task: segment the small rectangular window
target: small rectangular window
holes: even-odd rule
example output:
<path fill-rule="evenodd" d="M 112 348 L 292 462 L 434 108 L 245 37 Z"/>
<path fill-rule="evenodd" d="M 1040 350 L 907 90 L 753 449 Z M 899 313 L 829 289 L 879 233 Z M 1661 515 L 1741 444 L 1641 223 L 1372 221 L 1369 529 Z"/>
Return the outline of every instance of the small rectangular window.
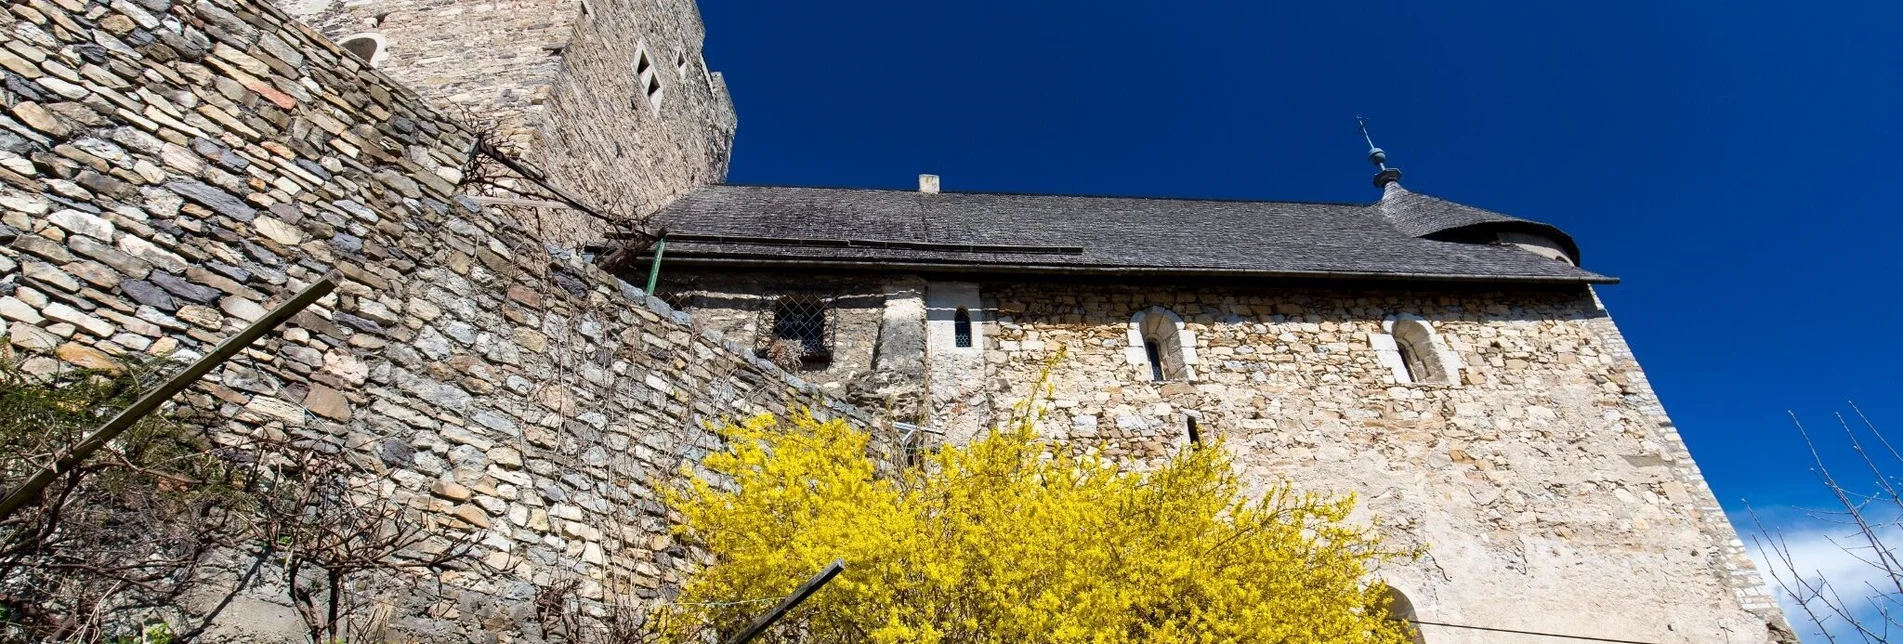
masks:
<path fill-rule="evenodd" d="M 655 67 L 644 42 L 637 42 L 634 67 L 638 90 L 642 93 L 645 100 L 652 108 L 659 111 L 662 100 L 662 86 Z"/>
<path fill-rule="evenodd" d="M 954 322 L 954 343 L 957 348 L 970 348 L 973 344 L 972 323 L 968 309 L 961 307 L 956 311 Z"/>
<path fill-rule="evenodd" d="M 770 350 L 779 353 L 797 352 L 797 362 L 809 366 L 823 366 L 831 362 L 833 348 L 832 327 L 828 308 L 822 299 L 809 295 L 789 295 L 776 298 L 772 312 Z"/>

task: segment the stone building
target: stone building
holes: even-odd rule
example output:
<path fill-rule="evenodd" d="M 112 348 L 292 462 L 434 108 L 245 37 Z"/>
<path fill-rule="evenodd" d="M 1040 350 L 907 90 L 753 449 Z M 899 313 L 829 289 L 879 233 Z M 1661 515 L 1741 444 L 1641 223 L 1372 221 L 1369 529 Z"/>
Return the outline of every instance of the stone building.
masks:
<path fill-rule="evenodd" d="M 1384 167 L 1373 204 L 1254 202 L 940 192 L 935 176 L 913 191 L 722 186 L 736 118 L 723 81 L 700 56 L 704 27 L 688 0 L 119 0 L 21 0 L 0 18 L 0 310 L 9 352 L 33 371 L 104 365 L 129 352 L 194 357 L 328 271 L 344 276 L 340 289 L 181 399 L 242 433 L 290 435 L 388 476 L 390 497 L 440 518 L 446 536 L 474 537 L 482 565 L 444 576 L 435 595 L 391 597 L 393 639 L 537 641 L 531 600 L 551 580 L 578 579 L 583 598 L 659 600 L 697 558 L 671 539 L 653 488 L 719 444 L 701 423 L 724 416 L 812 407 L 877 432 L 880 456 L 896 459 L 900 421 L 954 443 L 971 440 L 1020 399 L 1058 349 L 1044 435 L 1097 446 L 1139 465 L 1197 443 L 1221 441 L 1258 487 L 1285 480 L 1308 490 L 1360 493 L 1366 517 L 1396 539 L 1433 548 L 1421 562 L 1380 571 L 1422 621 L 1667 643 L 1788 641 L 1788 631 L 1635 359 L 1591 289 L 1615 280 L 1580 268 L 1581 249 L 1558 228 L 1409 192 Z M 465 185 L 483 138 L 538 166 L 551 184 L 590 202 L 595 209 Z M 666 242 L 612 274 L 586 261 L 629 233 L 666 228 Z M 256 596 L 239 605 L 254 631 L 295 620 L 284 606 Z M 1430 625 L 1427 642 L 1497 642 L 1499 634 Z M 660 299 L 637 290 L 658 250 Z"/>
<path fill-rule="evenodd" d="M 1010 413 L 1062 347 L 1042 435 L 1091 445 L 1138 463 L 1219 439 L 1257 486 L 1286 480 L 1304 489 L 1359 493 L 1367 515 L 1398 541 L 1432 546 L 1427 559 L 1381 572 L 1427 621 L 1648 641 L 1759 642 L 1790 637 L 1736 536 L 1618 330 L 1591 289 L 1617 280 L 1578 267 L 1581 251 L 1570 236 L 1552 226 L 1410 192 L 1384 166 L 1379 200 L 1364 205 L 940 192 L 932 175 L 913 191 L 715 185 L 691 192 L 661 212 L 669 232 L 657 289 L 704 325 L 743 341 L 838 395 L 962 443 Z M 1487 642 L 1499 635 L 1428 625 L 1428 642 Z"/>

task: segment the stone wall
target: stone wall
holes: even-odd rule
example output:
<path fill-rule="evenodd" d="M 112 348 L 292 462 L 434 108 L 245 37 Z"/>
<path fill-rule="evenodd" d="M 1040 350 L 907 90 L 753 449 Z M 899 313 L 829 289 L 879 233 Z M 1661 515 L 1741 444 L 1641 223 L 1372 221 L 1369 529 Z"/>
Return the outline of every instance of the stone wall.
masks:
<path fill-rule="evenodd" d="M 924 355 L 925 306 L 921 300 L 922 281 L 914 279 L 886 279 L 875 277 L 746 274 L 722 275 L 664 268 L 658 290 L 693 312 L 697 324 L 754 348 L 755 355 L 762 355 L 771 336 L 774 300 L 787 295 L 811 296 L 827 303 L 833 350 L 830 359 L 805 364 L 797 368 L 799 375 L 832 394 L 857 402 L 862 408 L 886 410 L 891 418 L 908 422 L 921 419 L 922 409 L 917 399 Z M 645 271 L 625 273 L 624 279 L 638 279 Z"/>
<path fill-rule="evenodd" d="M 712 334 L 696 331 L 687 318 L 524 228 L 518 215 L 479 205 L 456 188 L 474 134 L 272 6 L 252 0 L 27 0 L 0 17 L 0 100 L 0 317 L 7 326 L 7 352 L 26 360 L 28 371 L 107 365 L 128 352 L 192 359 L 328 271 L 344 276 L 340 289 L 186 393 L 181 402 L 230 421 L 232 433 L 286 435 L 389 476 L 388 495 L 437 516 L 448 534 L 477 534 L 480 565 L 445 576 L 448 604 L 395 597 L 399 638 L 493 642 L 495 632 L 531 638 L 528 601 L 539 583 L 580 578 L 584 597 L 647 600 L 663 596 L 695 558 L 672 540 L 654 490 L 719 443 L 702 422 L 805 405 L 868 427 L 873 420 Z M 254 601 L 246 627 L 296 624 L 288 612 Z M 880 456 L 895 455 L 888 430 L 880 430 Z"/>
<path fill-rule="evenodd" d="M 1363 512 L 1398 543 L 1430 545 L 1428 557 L 1381 573 L 1409 597 L 1422 620 L 1658 642 L 1766 642 L 1789 634 L 1748 557 L 1617 329 L 1589 291 L 1408 290 L 988 283 L 982 289 L 997 321 L 988 353 L 995 418 L 1008 412 L 1060 345 L 1069 355 L 1053 372 L 1054 400 L 1043 434 L 1100 445 L 1110 453 L 1141 461 L 1183 450 L 1192 416 L 1204 441 L 1220 439 L 1237 455 L 1242 474 L 1257 487 L 1287 480 L 1303 490 L 1359 493 Z M 1160 306 L 1180 316 L 1194 353 L 1193 380 L 1154 382 L 1140 347 L 1130 346 L 1132 314 Z M 1407 384 L 1375 348 L 1395 319 L 1418 315 L 1433 329 L 1435 348 L 1451 358 L 1449 384 Z M 1489 633 L 1426 627 L 1429 643 L 1494 641 Z"/>
<path fill-rule="evenodd" d="M 492 125 L 497 142 L 539 166 L 564 187 L 622 222 L 639 222 L 688 189 L 724 180 L 736 123 L 734 109 L 720 74 L 709 69 L 701 51 L 705 32 L 693 0 L 299 0 L 288 3 L 289 10 L 335 40 L 371 32 L 388 44 L 376 67 L 453 114 L 464 113 Z M 520 214 L 542 237 L 574 247 L 601 243 L 614 225 L 562 208 L 544 208 Z"/>
<path fill-rule="evenodd" d="M 1185 287 L 1160 280 L 979 281 L 927 281 L 930 423 L 956 444 L 1010 413 L 1061 346 L 1068 356 L 1053 371 L 1054 398 L 1041 434 L 1102 447 L 1109 454 L 1140 465 L 1187 448 L 1192 418 L 1203 441 L 1222 440 L 1256 489 L 1285 480 L 1304 490 L 1361 495 L 1364 519 L 1376 521 L 1396 543 L 1431 546 L 1428 558 L 1380 573 L 1409 597 L 1423 620 L 1656 642 L 1763 642 L 1788 636 L 1782 618 L 1618 330 L 1586 288 L 1507 290 L 1421 286 L 1409 289 L 1356 285 L 1296 287 L 1238 284 Z M 762 275 L 675 268 L 671 283 L 695 290 L 694 316 L 722 329 L 748 318 L 721 289 L 750 292 L 781 282 L 864 290 L 894 278 L 875 275 Z M 1133 317 L 1139 312 L 1179 324 L 1190 379 L 1155 382 Z M 1432 331 L 1430 351 L 1446 360 L 1446 384 L 1407 384 L 1395 356 L 1395 322 L 1416 317 Z M 984 364 L 974 371 L 949 344 L 949 314 L 974 289 L 981 308 L 973 315 Z M 1428 627 L 1427 642 L 1493 642 L 1498 634 Z M 878 337 L 880 319 L 843 316 L 853 337 Z"/>

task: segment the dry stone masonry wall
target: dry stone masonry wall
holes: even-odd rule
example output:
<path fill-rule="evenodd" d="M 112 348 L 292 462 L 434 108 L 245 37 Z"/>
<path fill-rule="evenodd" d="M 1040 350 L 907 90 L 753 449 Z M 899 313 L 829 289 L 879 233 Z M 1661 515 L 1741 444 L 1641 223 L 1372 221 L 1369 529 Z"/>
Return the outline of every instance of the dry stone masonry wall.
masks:
<path fill-rule="evenodd" d="M 452 533 L 477 534 L 480 565 L 445 576 L 450 602 L 423 605 L 398 597 L 395 624 L 408 637 L 448 641 L 494 641 L 497 633 L 531 633 L 529 601 L 540 583 L 577 578 L 587 598 L 657 599 L 696 559 L 672 539 L 654 488 L 719 444 L 703 421 L 806 406 L 868 426 L 871 419 L 712 334 L 694 331 L 686 317 L 526 230 L 515 215 L 484 207 L 457 192 L 474 133 L 268 4 L 246 0 L 23 0 L 0 15 L 0 310 L 9 352 L 33 371 L 107 366 L 128 353 L 194 358 L 328 271 L 343 275 L 340 288 L 181 398 L 192 407 L 231 420 L 231 433 L 289 436 L 312 449 L 338 451 L 369 472 L 387 473 L 391 498 L 432 513 Z M 297 623 L 290 613 L 264 604 L 251 606 L 252 626 Z"/>
<path fill-rule="evenodd" d="M 374 34 L 385 49 L 376 66 L 440 107 L 492 124 L 494 141 L 535 162 L 561 185 L 611 216 L 629 222 L 641 221 L 687 189 L 724 180 L 736 121 L 722 75 L 708 68 L 701 51 L 705 32 L 693 0 L 305 0 L 288 4 L 289 10 L 338 42 L 359 34 Z M 524 218 L 542 237 L 574 247 L 600 242 L 613 225 L 566 210 L 544 208 Z"/>

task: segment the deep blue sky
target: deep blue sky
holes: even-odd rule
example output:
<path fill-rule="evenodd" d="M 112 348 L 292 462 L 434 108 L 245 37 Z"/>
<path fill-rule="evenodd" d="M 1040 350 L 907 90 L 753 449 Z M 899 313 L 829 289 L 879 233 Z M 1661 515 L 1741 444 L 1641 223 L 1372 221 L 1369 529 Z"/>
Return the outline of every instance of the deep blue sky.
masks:
<path fill-rule="evenodd" d="M 1611 3 L 1501 2 L 1457 7 L 1440 3 L 1090 2 L 769 2 L 704 0 L 708 60 L 726 76 L 740 120 L 730 182 L 911 188 L 919 172 L 941 173 L 947 190 L 1213 197 L 1368 202 L 1378 197 L 1352 117 L 1363 113 L 1410 189 L 1558 225 L 1578 237 L 1587 268 L 1626 280 L 1600 291 L 1726 507 L 1822 503 L 1786 409 L 1821 427 L 1850 399 L 1903 436 L 1898 329 L 1903 297 L 1891 280 L 1899 223 L 1899 117 L 1903 108 L 1903 3 Z"/>

